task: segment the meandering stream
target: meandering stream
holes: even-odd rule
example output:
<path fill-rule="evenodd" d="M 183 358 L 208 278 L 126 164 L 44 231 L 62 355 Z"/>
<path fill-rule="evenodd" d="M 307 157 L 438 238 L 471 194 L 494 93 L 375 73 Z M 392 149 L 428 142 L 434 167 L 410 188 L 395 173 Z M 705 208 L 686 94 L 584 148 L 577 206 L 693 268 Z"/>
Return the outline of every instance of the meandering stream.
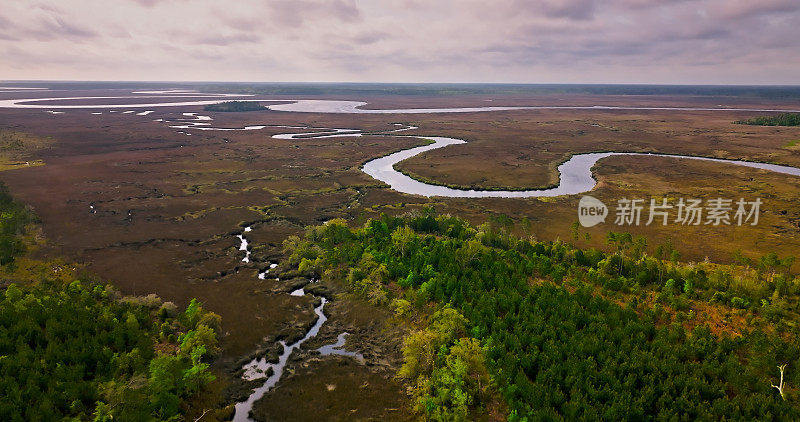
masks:
<path fill-rule="evenodd" d="M 394 169 L 395 164 L 430 150 L 467 143 L 460 139 L 437 136 L 401 135 L 397 133 L 418 128 L 399 124 L 397 129 L 376 133 L 365 133 L 359 129 L 317 128 L 303 126 L 251 125 L 240 128 L 213 127 L 211 117 L 186 112 L 178 122 L 161 119 L 155 121 L 183 131 L 217 131 L 260 130 L 268 127 L 314 131 L 302 133 L 293 132 L 276 134 L 273 138 L 290 140 L 295 139 L 372 136 L 403 136 L 431 140 L 431 144 L 410 148 L 368 161 L 362 168 L 365 173 L 402 193 L 426 196 L 472 198 L 502 197 L 507 198 L 546 197 L 581 194 L 592 190 L 597 183 L 592 174 L 592 169 L 600 160 L 614 156 L 652 156 L 657 154 L 632 152 L 600 152 L 576 154 L 558 166 L 559 184 L 554 188 L 519 191 L 485 190 L 464 190 L 425 183 L 409 177 Z M 191 93 L 183 91 L 143 91 L 141 96 L 45 98 L 0 100 L 0 107 L 46 109 L 49 114 L 58 115 L 66 113 L 61 109 L 121 109 L 208 105 L 231 99 L 249 101 L 282 101 L 286 100 L 251 99 L 244 95 Z M 268 105 L 270 109 L 278 111 L 314 113 L 377 113 L 381 114 L 489 112 L 493 111 L 559 109 L 582 110 L 734 111 L 767 112 L 799 112 L 797 110 L 730 108 L 653 107 L 567 106 L 472 107 L 464 108 L 403 109 L 380 110 L 363 108 L 366 103 L 354 101 L 308 100 L 297 100 L 291 103 Z M 263 383 L 244 401 L 236 404 L 235 421 L 248 421 L 253 404 L 278 383 L 282 376 L 290 355 L 309 339 L 316 336 L 327 319 L 323 311 L 327 299 L 320 297 L 320 303 L 313 309 L 318 318 L 301 339 L 291 344 L 280 343 L 283 349 L 276 363 L 270 363 L 259 357 L 244 366 L 244 377 L 249 380 L 264 379 Z M 658 154 L 666 158 L 700 160 L 761 169 L 800 177 L 800 169 L 794 167 L 737 160 L 669 154 Z M 80 104 L 58 105 L 50 102 L 60 100 L 191 97 L 218 97 L 212 100 L 174 101 L 139 104 Z M 342 349 L 346 333 L 340 333 L 335 344 L 324 346 L 317 350 L 322 354 L 337 354 L 364 360 L 360 354 Z M 237 237 L 240 242 L 238 250 L 244 252 L 243 262 L 250 263 L 250 248 L 245 234 L 252 229 L 248 226 Z M 258 273 L 258 279 L 265 279 L 276 263 Z M 152 110 L 135 113 L 131 110 L 123 113 L 130 116 L 147 116 Z M 308 294 L 301 288 L 288 293 L 294 297 Z M 94 212 L 94 204 L 89 207 Z"/>
<path fill-rule="evenodd" d="M 133 92 L 146 95 L 64 97 L 0 99 L 0 108 L 59 109 L 110 109 L 191 106 L 208 105 L 228 101 L 280 102 L 285 104 L 273 104 L 266 107 L 272 110 L 291 112 L 314 113 L 363 114 L 409 114 L 432 113 L 459 113 L 528 110 L 623 110 L 656 111 L 727 111 L 756 112 L 800 112 L 796 109 L 781 109 L 718 107 L 674 107 L 593 105 L 583 106 L 497 106 L 442 108 L 371 109 L 365 108 L 366 102 L 345 100 L 325 100 L 253 98 L 253 94 L 235 94 L 203 93 L 185 90 L 168 90 L 164 91 L 141 91 Z M 176 97 L 187 97 L 216 98 L 209 100 L 177 101 L 131 104 L 54 104 L 52 102 L 93 99 L 120 99 L 155 98 L 167 99 Z"/>
<path fill-rule="evenodd" d="M 451 145 L 464 143 L 464 140 L 438 137 L 424 137 L 434 141 L 433 144 L 405 150 L 367 162 L 363 167 L 363 171 L 378 180 L 382 181 L 398 192 L 427 196 L 474 198 L 489 198 L 493 197 L 516 198 L 548 197 L 579 194 L 591 191 L 597 183 L 592 174 L 592 168 L 599 160 L 614 156 L 655 156 L 679 159 L 701 160 L 761 169 L 800 177 L 800 168 L 763 163 L 671 154 L 658 154 L 627 152 L 611 152 L 576 154 L 558 167 L 559 179 L 558 186 L 546 189 L 513 191 L 495 190 L 465 190 L 430 184 L 416 180 L 394 169 L 395 164 L 426 151 Z"/>
<path fill-rule="evenodd" d="M 800 169 L 794 167 L 746 161 L 672 154 L 653 154 L 633 152 L 603 152 L 576 154 L 558 166 L 559 183 L 556 187 L 545 189 L 505 191 L 501 190 L 464 190 L 426 183 L 414 179 L 394 169 L 395 164 L 426 151 L 466 143 L 459 139 L 436 136 L 423 136 L 409 135 L 417 138 L 433 140 L 432 144 L 411 148 L 369 161 L 361 167 L 365 173 L 385 183 L 398 192 L 433 197 L 488 198 L 493 197 L 518 198 L 546 197 L 581 194 L 591 190 L 597 185 L 590 169 L 599 161 L 610 156 L 648 156 L 657 155 L 670 158 L 700 160 L 751 167 L 800 177 Z M 60 108 L 110 108 L 123 109 L 139 107 L 147 107 L 203 105 L 221 102 L 220 97 L 248 101 L 271 101 L 267 99 L 252 99 L 247 95 L 194 93 L 183 91 L 139 91 L 148 95 L 109 97 L 82 97 L 0 100 L 0 107 L 27 108 L 44 108 L 51 113 Z M 671 111 L 728 111 L 779 112 L 798 111 L 785 109 L 668 107 L 580 106 L 544 106 L 484 107 L 409 109 L 365 109 L 366 102 L 329 100 L 305 100 L 301 99 L 285 104 L 274 104 L 267 107 L 273 110 L 292 112 L 321 113 L 378 113 L 382 114 L 409 113 L 450 113 L 548 109 L 591 110 L 648 110 Z M 294 132 L 272 135 L 276 139 L 322 138 L 360 136 L 365 134 L 358 129 L 318 128 L 277 125 L 251 125 L 240 128 L 212 127 L 212 117 L 188 112 L 183 116 L 190 117 L 179 124 L 158 119 L 176 129 L 208 131 L 260 130 L 268 127 L 316 131 L 301 133 Z M 40 104 L 43 101 L 93 99 L 146 98 L 173 98 L 177 96 L 218 97 L 213 100 L 206 100 L 141 104 L 120 104 L 68 105 Z M 398 129 L 370 135 L 399 136 L 393 133 L 417 128 L 413 127 L 403 127 Z M 147 116 L 151 111 L 136 114 Z M 182 131 L 186 136 L 191 133 Z"/>
<path fill-rule="evenodd" d="M 323 296 L 319 305 L 313 309 L 317 316 L 317 320 L 303 338 L 289 345 L 282 341 L 280 343 L 283 348 L 277 363 L 268 363 L 262 358 L 254 360 L 245 366 L 245 379 L 259 379 L 258 373 L 265 374 L 270 368 L 273 372 L 267 377 L 263 384 L 252 392 L 248 399 L 235 405 L 235 414 L 233 420 L 235 422 L 244 422 L 252 420 L 249 415 L 254 403 L 258 400 L 262 398 L 265 393 L 275 386 L 282 376 L 286 365 L 290 356 L 294 350 L 298 349 L 305 341 L 317 335 L 320 329 L 327 319 L 323 311 L 324 306 L 327 301 Z"/>
<path fill-rule="evenodd" d="M 556 187 L 544 189 L 524 190 L 465 190 L 427 183 L 412 178 L 396 170 L 393 165 L 427 151 L 465 143 L 466 141 L 454 138 L 435 136 L 399 135 L 395 133 L 419 128 L 412 126 L 400 125 L 398 129 L 368 134 L 372 136 L 404 136 L 433 141 L 431 144 L 406 149 L 369 161 L 362 166 L 362 170 L 372 177 L 389 185 L 391 189 L 399 192 L 430 197 L 491 198 L 522 198 L 549 197 L 580 194 L 591 191 L 597 183 L 592 174 L 592 169 L 600 160 L 614 156 L 653 156 L 680 159 L 700 160 L 760 169 L 800 177 L 800 168 L 774 164 L 707 157 L 672 154 L 663 154 L 632 152 L 602 152 L 574 154 L 557 168 L 559 175 L 559 182 Z M 340 137 L 357 137 L 368 135 L 357 129 L 320 128 L 270 125 L 246 126 L 242 128 L 222 128 L 210 126 L 210 116 L 199 116 L 194 113 L 183 113 L 194 118 L 179 125 L 170 125 L 171 128 L 232 131 L 262 129 L 268 127 L 289 128 L 303 130 L 315 130 L 315 132 L 296 132 L 276 134 L 271 137 L 278 139 L 312 139 Z"/>
<path fill-rule="evenodd" d="M 242 367 L 244 379 L 250 381 L 264 379 L 263 383 L 257 388 L 253 390 L 246 400 L 235 404 L 234 422 L 251 422 L 250 413 L 255 402 L 262 398 L 266 393 L 275 386 L 282 376 L 289 358 L 294 351 L 300 348 L 303 343 L 318 335 L 321 328 L 328 318 L 323 311 L 325 304 L 329 301 L 324 297 L 313 296 L 321 301 L 313 310 L 317 317 L 315 322 L 302 338 L 288 345 L 284 341 L 280 341 L 282 351 L 278 358 L 277 362 L 268 362 L 265 357 L 257 357 Z M 364 360 L 361 354 L 343 349 L 347 332 L 339 334 L 335 343 L 320 347 L 317 351 L 323 355 L 340 355 L 354 358 L 360 362 Z M 235 235 L 240 242 L 239 251 L 246 251 L 245 259 L 241 260 L 249 264 L 250 252 L 245 234 L 253 230 L 251 226 L 246 226 L 241 234 Z M 268 268 L 258 273 L 258 279 L 265 279 L 268 272 L 278 266 L 274 263 L 270 263 Z M 289 293 L 292 296 L 303 296 L 307 294 L 302 287 Z M 310 279 L 309 284 L 315 281 Z M 274 280 L 279 281 L 279 277 Z"/>
<path fill-rule="evenodd" d="M 729 111 L 766 112 L 798 112 L 798 110 L 784 109 L 677 107 L 636 107 L 595 105 L 591 106 L 500 106 L 449 108 L 371 109 L 362 108 L 368 103 L 357 101 L 327 100 L 277 100 L 246 98 L 253 95 L 219 94 L 200 93 L 182 90 L 162 90 L 158 91 L 138 91 L 139 96 L 121 96 L 28 98 L 0 100 L 0 107 L 19 108 L 41 108 L 52 114 L 64 114 L 52 109 L 69 109 L 112 108 L 116 109 L 206 105 L 232 99 L 243 101 L 291 101 L 285 104 L 271 104 L 268 108 L 279 111 L 313 113 L 398 114 L 421 113 L 453 113 L 548 109 L 589 110 Z M 466 142 L 459 139 L 434 136 L 430 137 L 414 136 L 418 138 L 433 140 L 432 144 L 403 150 L 368 162 L 363 166 L 364 172 L 402 193 L 430 196 L 471 198 L 488 197 L 522 198 L 570 195 L 588 192 L 597 185 L 590 171 L 599 160 L 612 156 L 649 156 L 657 154 L 630 152 L 607 152 L 576 154 L 559 166 L 559 184 L 555 188 L 518 191 L 488 190 L 463 190 L 421 182 L 396 171 L 393 165 L 424 152 Z M 313 129 L 319 132 L 276 134 L 273 138 L 286 139 L 361 136 L 363 132 L 356 129 L 318 128 L 272 125 L 251 125 L 240 128 L 220 128 L 211 126 L 211 117 L 186 112 L 184 116 L 194 118 L 169 127 L 180 129 L 228 131 L 243 130 L 258 130 L 270 127 L 279 127 L 289 129 Z M 217 97 L 212 100 L 149 103 L 145 104 L 79 104 L 58 105 L 50 102 L 61 100 L 151 98 L 168 99 L 178 97 Z M 767 170 L 800 177 L 800 170 L 794 167 L 745 161 L 671 154 L 658 154 L 664 157 L 700 160 L 731 164 Z M 391 131 L 383 132 L 383 136 L 416 127 L 406 127 Z M 153 111 L 149 110 L 136 115 L 147 115 Z M 186 135 L 191 133 L 180 131 Z"/>

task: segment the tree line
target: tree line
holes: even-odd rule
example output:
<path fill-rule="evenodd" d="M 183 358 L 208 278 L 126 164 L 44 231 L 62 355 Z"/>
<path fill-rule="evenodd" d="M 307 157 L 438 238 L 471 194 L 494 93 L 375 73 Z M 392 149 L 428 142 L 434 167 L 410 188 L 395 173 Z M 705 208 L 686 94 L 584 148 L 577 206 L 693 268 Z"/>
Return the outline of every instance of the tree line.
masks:
<path fill-rule="evenodd" d="M 0 270 L 3 280 L 0 284 L 0 421 L 77 420 L 111 421 L 176 420 L 186 412 L 186 399 L 203 389 L 214 378 L 209 369 L 209 362 L 218 352 L 219 316 L 202 308 L 195 299 L 182 312 L 172 302 L 163 302 L 156 297 L 124 297 L 110 286 L 78 277 L 52 274 L 42 271 L 34 275 L 15 270 L 15 261 L 24 253 L 26 226 L 37 220 L 30 210 L 13 200 L 4 185 L 0 184 Z"/>
<path fill-rule="evenodd" d="M 737 124 L 768 126 L 800 126 L 800 113 L 783 113 L 775 116 L 767 116 L 757 117 L 749 119 L 736 121 Z"/>

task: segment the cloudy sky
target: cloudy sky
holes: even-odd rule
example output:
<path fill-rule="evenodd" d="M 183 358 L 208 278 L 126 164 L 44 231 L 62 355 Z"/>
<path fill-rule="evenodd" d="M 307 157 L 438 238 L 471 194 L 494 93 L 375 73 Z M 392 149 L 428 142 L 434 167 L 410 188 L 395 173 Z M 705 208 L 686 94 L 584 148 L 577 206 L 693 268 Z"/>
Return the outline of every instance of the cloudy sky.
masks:
<path fill-rule="evenodd" d="M 259 0 L 68 0 L 34 1 L 4 1 L 0 13 L 0 79 L 221 81 L 478 82 L 575 83 L 800 84 L 800 0 Z"/>

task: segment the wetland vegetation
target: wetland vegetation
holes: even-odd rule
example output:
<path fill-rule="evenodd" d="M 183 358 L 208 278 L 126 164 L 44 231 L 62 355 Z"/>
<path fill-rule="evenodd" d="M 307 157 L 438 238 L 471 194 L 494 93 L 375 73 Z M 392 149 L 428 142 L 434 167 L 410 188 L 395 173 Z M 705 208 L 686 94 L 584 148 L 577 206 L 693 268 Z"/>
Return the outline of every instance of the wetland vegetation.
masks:
<path fill-rule="evenodd" d="M 38 137 L 22 132 L 7 130 L 0 130 L 0 171 L 24 166 L 41 165 L 43 161 L 33 158 L 33 154 L 37 151 L 47 147 L 52 144 L 52 138 L 46 138 Z"/>
<path fill-rule="evenodd" d="M 237 404 L 264 382 L 241 380 L 243 366 L 252 360 L 273 363 L 280 357 L 280 340 L 290 344 L 304 337 L 317 320 L 315 312 L 324 296 L 326 320 L 317 334 L 287 354 L 283 374 L 247 416 L 256 420 L 330 419 L 789 418 L 797 417 L 797 260 L 800 251 L 800 200 L 796 177 L 720 163 L 663 157 L 615 156 L 602 160 L 591 171 L 598 183 L 591 194 L 608 205 L 620 198 L 763 198 L 761 221 L 757 226 L 614 226 L 611 223 L 582 230 L 574 221 L 578 198 L 433 198 L 401 193 L 366 175 L 360 167 L 378 157 L 424 144 L 431 136 L 465 139 L 467 143 L 424 153 L 395 165 L 421 179 L 451 185 L 516 191 L 558 183 L 557 165 L 573 155 L 595 151 L 659 152 L 800 166 L 795 127 L 745 126 L 731 123 L 758 115 L 745 109 L 791 108 L 792 104 L 768 96 L 590 95 L 571 90 L 557 94 L 454 93 L 469 87 L 417 87 L 418 94 L 345 97 L 370 103 L 366 107 L 400 109 L 568 104 L 590 106 L 690 106 L 693 110 L 525 109 L 467 114 L 220 113 L 198 119 L 202 105 L 153 108 L 143 115 L 122 105 L 102 110 L 69 109 L 58 113 L 0 108 L 0 175 L 19 202 L 5 197 L 1 239 L 2 295 L 5 316 L 24 319 L 6 298 L 37 298 L 49 309 L 35 308 L 24 334 L 4 324 L 5 334 L 36 337 L 29 354 L 16 355 L 19 341 L 0 351 L 0 360 L 27 359 L 50 340 L 54 347 L 73 350 L 59 335 L 48 339 L 48 320 L 63 320 L 65 329 L 81 331 L 82 341 L 101 351 L 97 362 L 106 362 L 108 371 L 81 372 L 62 354 L 43 355 L 64 360 L 70 382 L 96 392 L 67 402 L 42 377 L 16 372 L 5 380 L 26 380 L 4 415 L 20 415 L 25 397 L 54 397 L 39 410 L 48 414 L 91 418 L 108 407 L 116 420 L 130 402 L 131 414 L 165 420 L 170 414 L 193 420 L 230 420 Z M 184 343 L 198 327 L 187 321 L 184 308 L 219 314 L 206 324 L 216 335 L 195 361 Z M 363 358 L 319 354 L 347 331 L 342 349 Z M 337 137 L 319 138 L 318 134 L 272 137 L 309 128 L 353 128 L 353 131 L 314 130 Z M 72 91 L 70 97 L 119 96 L 119 90 Z M 129 357 L 123 370 L 103 360 L 105 350 Z M 73 313 L 87 319 L 113 318 L 95 329 L 81 321 L 54 314 Z M 775 388 L 785 363 L 785 403 Z M 742 109 L 705 111 L 721 104 Z M 152 379 L 154 361 L 164 383 Z M 274 87 L 287 90 L 312 90 L 317 87 Z M 227 86 L 241 92 L 264 88 Z"/>
<path fill-rule="evenodd" d="M 800 48 L 800 0 L 614 0 L 467 1 L 247 0 L 236 2 L 35 0 L 0 3 L 0 360 L 0 422 L 272 422 L 276 421 L 499 422 L 609 421 L 614 422 L 800 421 Z"/>

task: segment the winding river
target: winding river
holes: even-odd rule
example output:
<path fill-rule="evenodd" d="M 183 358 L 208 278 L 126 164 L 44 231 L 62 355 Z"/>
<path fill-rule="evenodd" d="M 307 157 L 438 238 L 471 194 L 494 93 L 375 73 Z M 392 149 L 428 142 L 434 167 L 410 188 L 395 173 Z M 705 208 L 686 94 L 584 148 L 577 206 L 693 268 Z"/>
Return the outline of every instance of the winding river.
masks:
<path fill-rule="evenodd" d="M 255 99 L 250 95 L 200 93 L 182 90 L 166 90 L 162 91 L 137 91 L 141 95 L 120 96 L 29 98 L 0 100 L 0 108 L 35 108 L 48 109 L 49 113 L 64 113 L 52 109 L 143 108 L 206 105 L 234 99 L 242 101 L 292 101 L 285 104 L 274 104 L 267 107 L 277 111 L 312 113 L 390 114 L 487 112 L 496 111 L 557 109 L 580 110 L 736 111 L 759 112 L 799 112 L 789 109 L 664 107 L 578 106 L 537 106 L 441 108 L 381 109 L 365 109 L 366 102 L 331 100 L 283 100 Z M 794 167 L 746 161 L 672 154 L 654 154 L 631 152 L 603 152 L 576 154 L 558 167 L 559 183 L 555 188 L 517 191 L 489 190 L 465 190 L 429 184 L 411 178 L 394 169 L 395 164 L 426 151 L 464 143 L 464 140 L 436 136 L 428 137 L 409 135 L 416 138 L 433 140 L 431 144 L 403 150 L 365 163 L 362 168 L 364 172 L 399 192 L 430 197 L 489 198 L 526 198 L 581 194 L 591 190 L 597 185 L 590 169 L 599 161 L 610 156 L 648 156 L 657 155 L 670 158 L 708 161 L 756 168 L 800 177 L 800 169 Z M 213 118 L 195 113 L 183 113 L 190 118 L 178 125 L 173 124 L 169 127 L 179 129 L 228 131 L 243 130 L 259 130 L 269 127 L 279 127 L 289 129 L 312 129 L 318 132 L 300 133 L 284 133 L 272 136 L 278 139 L 321 138 L 355 136 L 363 136 L 361 130 L 269 125 L 252 125 L 241 128 L 226 128 L 212 127 L 210 122 Z M 79 104 L 58 105 L 51 102 L 62 100 L 147 98 L 170 99 L 176 96 L 214 98 L 194 101 L 171 101 L 142 104 Z M 416 128 L 404 127 L 399 129 L 370 135 L 401 136 L 392 133 Z M 136 115 L 147 115 L 150 111 Z"/>
<path fill-rule="evenodd" d="M 592 169 L 600 160 L 614 156 L 658 156 L 677 159 L 699 160 L 766 170 L 800 177 L 800 169 L 794 167 L 737 160 L 669 154 L 654 154 L 631 152 L 602 152 L 575 154 L 558 166 L 559 184 L 555 188 L 519 191 L 481 190 L 464 190 L 429 184 L 411 178 L 394 169 L 395 164 L 430 150 L 467 143 L 460 139 L 437 136 L 401 135 L 396 132 L 412 130 L 416 127 L 397 124 L 400 128 L 377 133 L 367 133 L 371 136 L 404 136 L 433 141 L 430 144 L 406 149 L 366 162 L 362 168 L 364 172 L 399 192 L 430 197 L 487 198 L 493 197 L 512 198 L 546 197 L 581 194 L 592 190 L 597 183 L 592 174 Z M 253 99 L 246 95 L 218 94 L 205 94 L 183 91 L 140 91 L 138 96 L 108 97 L 79 97 L 0 100 L 0 108 L 46 109 L 51 114 L 63 114 L 62 109 L 121 109 L 208 105 L 228 100 L 276 102 L 284 100 Z M 354 101 L 312 100 L 296 100 L 290 103 L 268 105 L 270 109 L 278 111 L 312 113 L 406 114 L 421 113 L 454 113 L 549 109 L 592 110 L 725 111 L 772 112 L 799 112 L 796 110 L 729 108 L 651 107 L 568 106 L 490 107 L 379 110 L 362 108 L 367 103 Z M 322 310 L 327 300 L 320 296 L 320 303 L 313 309 L 318 319 L 301 339 L 291 344 L 281 343 L 283 349 L 276 363 L 268 363 L 264 358 L 257 358 L 244 366 L 244 378 L 251 380 L 264 379 L 263 383 L 251 393 L 247 400 L 236 404 L 235 421 L 247 421 L 254 402 L 258 400 L 280 380 L 290 355 L 309 339 L 316 336 L 327 319 Z M 154 120 L 175 129 L 205 131 L 210 130 L 225 131 L 260 130 L 268 127 L 314 131 L 302 133 L 297 132 L 276 134 L 273 138 L 289 140 L 315 138 L 356 137 L 368 134 L 356 129 L 320 128 L 301 126 L 252 125 L 241 128 L 212 127 L 212 118 L 194 113 L 183 113 L 185 118 L 171 121 L 163 119 Z M 142 104 L 79 104 L 58 105 L 51 102 L 62 100 L 141 98 L 171 98 L 179 97 L 215 97 L 217 98 L 193 101 L 171 101 Z M 362 355 L 342 349 L 346 333 L 340 333 L 336 342 L 317 349 L 322 354 L 339 354 L 363 361 Z M 250 263 L 250 252 L 246 233 L 252 229 L 248 226 L 236 236 L 240 243 L 238 250 L 244 253 L 243 262 Z M 274 263 L 258 273 L 258 279 L 265 279 L 270 270 L 276 267 Z M 148 110 L 140 113 L 126 112 L 128 116 L 146 116 L 154 111 Z M 305 291 L 301 288 L 289 293 L 294 296 L 306 295 Z"/>
<path fill-rule="evenodd" d="M 397 132 L 418 129 L 414 126 L 397 125 L 401 128 L 368 134 L 372 136 L 403 136 L 432 141 L 430 144 L 411 148 L 393 153 L 367 162 L 361 167 L 364 172 L 374 178 L 389 185 L 391 189 L 402 193 L 432 197 L 477 198 L 521 198 L 552 197 L 566 195 L 575 195 L 591 191 L 597 183 L 592 174 L 592 169 L 600 160 L 614 156 L 653 156 L 680 159 L 698 160 L 761 169 L 794 176 L 800 176 L 800 169 L 793 167 L 766 163 L 686 155 L 630 152 L 599 152 L 575 154 L 557 168 L 559 175 L 559 184 L 554 188 L 527 190 L 467 190 L 426 183 L 412 178 L 396 170 L 393 165 L 427 151 L 465 143 L 466 141 L 454 138 L 434 136 L 398 135 Z M 357 129 L 346 129 L 269 125 L 253 125 L 240 128 L 229 128 L 213 127 L 209 121 L 213 119 L 208 116 L 199 116 L 194 113 L 183 113 L 192 118 L 180 124 L 168 126 L 174 128 L 208 131 L 232 131 L 259 130 L 265 128 L 288 128 L 302 130 L 314 130 L 314 132 L 297 132 L 274 134 L 272 138 L 289 140 L 294 139 L 312 139 L 342 137 L 359 137 L 366 134 Z"/>
<path fill-rule="evenodd" d="M 592 174 L 592 168 L 599 160 L 613 156 L 654 156 L 715 162 L 761 169 L 800 177 L 800 168 L 764 163 L 670 154 L 658 154 L 627 152 L 610 152 L 575 154 L 570 159 L 558 166 L 559 178 L 558 186 L 547 189 L 514 191 L 492 190 L 465 190 L 429 184 L 414 179 L 394 169 L 395 164 L 426 151 L 451 145 L 465 143 L 463 140 L 439 137 L 425 137 L 434 141 L 433 144 L 405 150 L 367 162 L 363 167 L 363 171 L 376 179 L 382 181 L 398 192 L 427 196 L 471 198 L 518 198 L 551 197 L 565 195 L 575 195 L 591 191 L 597 183 Z"/>
<path fill-rule="evenodd" d="M 800 112 L 795 109 L 744 108 L 724 107 L 663 107 L 594 105 L 584 106 L 497 106 L 446 108 L 367 109 L 362 107 L 369 103 L 359 101 L 339 100 L 282 99 L 256 98 L 251 94 L 237 94 L 203 93 L 185 90 L 165 90 L 163 91 L 141 91 L 133 92 L 144 95 L 29 98 L 6 99 L 0 100 L 0 108 L 55 109 L 94 109 L 193 106 L 208 105 L 228 101 L 282 102 L 286 104 L 273 104 L 266 107 L 272 110 L 279 111 L 309 113 L 368 114 L 409 114 L 432 113 L 459 113 L 528 110 L 612 110 L 667 111 L 719 111 L 760 112 Z M 123 99 L 154 98 L 167 99 L 176 97 L 195 97 L 216 99 L 125 104 L 58 104 L 52 102 L 94 99 Z"/>
<path fill-rule="evenodd" d="M 545 189 L 508 191 L 504 190 L 464 190 L 426 183 L 412 178 L 396 170 L 393 165 L 424 152 L 467 142 L 460 139 L 434 136 L 396 135 L 390 132 L 415 129 L 414 126 L 372 135 L 385 136 L 404 136 L 433 141 L 433 143 L 404 150 L 371 160 L 363 165 L 362 170 L 372 177 L 389 185 L 391 189 L 402 193 L 432 197 L 485 198 L 520 198 L 551 197 L 565 195 L 575 195 L 591 191 L 597 183 L 592 174 L 592 168 L 602 159 L 614 156 L 653 156 L 680 159 L 699 160 L 766 170 L 800 177 L 800 168 L 766 163 L 684 155 L 629 152 L 605 152 L 574 154 L 566 161 L 558 166 L 559 183 L 556 187 Z M 294 134 L 279 134 L 272 137 L 281 139 L 322 138 L 344 136 L 362 136 L 360 132 L 348 129 L 345 135 L 331 132 Z"/>

